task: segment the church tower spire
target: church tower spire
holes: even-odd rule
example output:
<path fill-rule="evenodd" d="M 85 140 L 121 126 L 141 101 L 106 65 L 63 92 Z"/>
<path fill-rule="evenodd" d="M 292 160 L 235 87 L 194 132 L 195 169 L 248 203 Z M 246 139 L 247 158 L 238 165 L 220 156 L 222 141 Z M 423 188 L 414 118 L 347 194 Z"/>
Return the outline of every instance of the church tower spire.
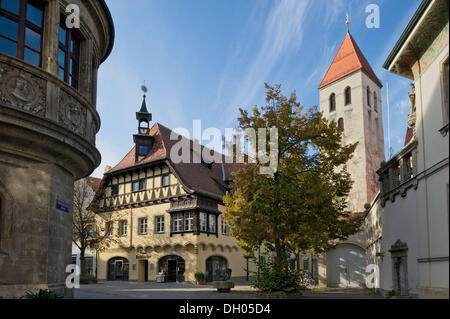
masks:
<path fill-rule="evenodd" d="M 376 172 L 380 165 L 381 161 L 385 160 L 384 147 L 384 139 L 382 117 L 381 83 L 347 28 L 347 33 L 333 61 L 319 86 L 320 102 L 320 109 L 328 120 L 335 121 L 343 130 L 343 145 L 358 142 L 354 156 L 347 165 L 349 172 L 354 183 L 349 195 L 348 209 L 353 212 L 363 212 L 364 204 L 373 200 L 379 190 L 379 186 Z M 347 27 L 349 24 L 349 19 L 347 14 Z"/>
<path fill-rule="evenodd" d="M 150 135 L 150 123 L 152 120 L 152 114 L 148 112 L 146 102 L 146 98 L 147 88 L 144 84 L 141 88 L 144 93 L 143 98 L 142 104 L 140 110 L 136 114 L 136 119 L 138 122 L 138 133 L 133 135 L 133 141 L 134 139 L 136 153 L 135 154 L 135 161 L 137 162 L 143 159 L 148 155 L 150 150 L 153 145 L 154 137 Z"/>

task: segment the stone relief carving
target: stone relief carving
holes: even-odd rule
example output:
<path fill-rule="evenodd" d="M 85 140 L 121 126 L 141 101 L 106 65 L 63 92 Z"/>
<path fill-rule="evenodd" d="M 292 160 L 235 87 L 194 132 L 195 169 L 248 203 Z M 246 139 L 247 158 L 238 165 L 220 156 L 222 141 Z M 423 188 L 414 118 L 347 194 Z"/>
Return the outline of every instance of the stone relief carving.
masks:
<path fill-rule="evenodd" d="M 86 131 L 87 111 L 86 107 L 82 106 L 77 100 L 65 92 L 66 91 L 60 90 L 60 99 L 59 118 L 58 120 L 59 124 L 80 135 L 86 138 Z"/>
<path fill-rule="evenodd" d="M 34 76 L 30 73 L 9 66 L 2 63 L 0 63 L 0 101 L 6 105 L 15 108 L 28 112 L 41 117 L 45 117 L 46 105 L 46 81 Z"/>
<path fill-rule="evenodd" d="M 96 125 L 94 120 L 91 120 L 91 121 L 88 127 L 89 128 L 87 133 L 87 137 L 92 144 L 95 144 L 95 137 L 97 132 Z"/>

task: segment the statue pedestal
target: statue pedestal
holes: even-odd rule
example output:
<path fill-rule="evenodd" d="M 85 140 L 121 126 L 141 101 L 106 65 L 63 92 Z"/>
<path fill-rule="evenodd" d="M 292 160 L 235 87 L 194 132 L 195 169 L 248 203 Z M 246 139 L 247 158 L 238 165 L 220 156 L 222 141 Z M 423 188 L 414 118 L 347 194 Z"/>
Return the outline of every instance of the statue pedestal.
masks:
<path fill-rule="evenodd" d="M 213 282 L 213 287 L 218 289 L 216 290 L 221 293 L 229 293 L 232 287 L 233 289 L 234 287 L 234 282 L 230 281 L 217 281 Z"/>

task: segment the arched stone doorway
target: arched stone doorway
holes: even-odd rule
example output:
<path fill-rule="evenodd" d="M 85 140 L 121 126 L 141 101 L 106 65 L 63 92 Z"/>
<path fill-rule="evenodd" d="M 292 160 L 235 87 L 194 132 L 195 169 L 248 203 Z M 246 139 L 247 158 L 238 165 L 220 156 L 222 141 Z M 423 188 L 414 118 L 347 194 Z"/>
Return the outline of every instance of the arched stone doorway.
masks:
<path fill-rule="evenodd" d="M 182 257 L 175 255 L 166 255 L 168 256 L 161 257 L 158 263 L 158 271 L 161 273 L 165 273 L 165 282 L 183 282 L 185 279 L 184 272 L 185 274 L 185 261 Z"/>
<path fill-rule="evenodd" d="M 216 278 L 219 272 L 223 272 L 227 270 L 228 266 L 228 264 L 227 259 L 221 256 L 210 256 L 206 261 L 206 281 L 209 282 L 219 280 Z"/>
<path fill-rule="evenodd" d="M 117 280 L 128 281 L 129 279 L 129 260 L 123 257 L 113 257 L 115 258 L 111 258 L 108 262 L 108 280 L 113 281 Z"/>

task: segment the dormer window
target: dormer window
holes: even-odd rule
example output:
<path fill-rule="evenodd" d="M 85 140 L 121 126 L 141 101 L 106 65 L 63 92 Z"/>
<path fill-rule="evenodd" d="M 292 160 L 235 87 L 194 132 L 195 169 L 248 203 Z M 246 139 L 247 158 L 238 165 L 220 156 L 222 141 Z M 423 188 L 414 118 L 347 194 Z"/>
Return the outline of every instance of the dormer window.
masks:
<path fill-rule="evenodd" d="M 149 150 L 148 146 L 141 146 L 143 145 L 139 146 L 139 156 L 147 156 L 149 151 Z"/>
<path fill-rule="evenodd" d="M 0 0 L 0 52 L 10 55 L 23 60 L 35 66 L 41 66 L 41 55 L 42 45 L 43 23 L 44 13 L 43 8 L 38 2 L 30 0 Z"/>

